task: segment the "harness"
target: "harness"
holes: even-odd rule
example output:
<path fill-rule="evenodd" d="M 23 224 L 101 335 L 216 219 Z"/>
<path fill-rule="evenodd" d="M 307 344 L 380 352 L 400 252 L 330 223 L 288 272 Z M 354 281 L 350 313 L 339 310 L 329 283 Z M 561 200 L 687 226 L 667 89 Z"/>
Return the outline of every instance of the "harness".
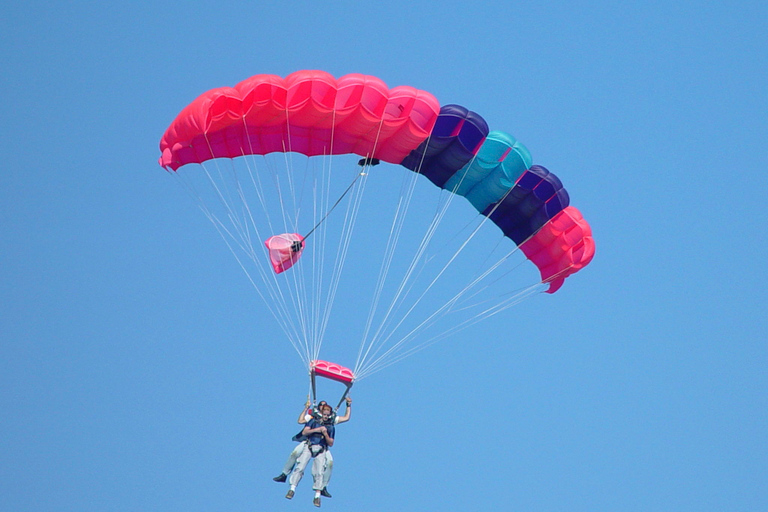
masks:
<path fill-rule="evenodd" d="M 292 437 L 292 441 L 306 444 L 307 450 L 308 448 L 310 452 L 313 459 L 314 458 L 328 450 L 327 446 L 323 444 L 311 444 L 308 436 L 304 435 L 303 432 L 303 427 L 297 434 Z M 322 425 L 327 425 L 334 426 L 334 422 L 331 417 L 327 422 L 323 422 Z"/>

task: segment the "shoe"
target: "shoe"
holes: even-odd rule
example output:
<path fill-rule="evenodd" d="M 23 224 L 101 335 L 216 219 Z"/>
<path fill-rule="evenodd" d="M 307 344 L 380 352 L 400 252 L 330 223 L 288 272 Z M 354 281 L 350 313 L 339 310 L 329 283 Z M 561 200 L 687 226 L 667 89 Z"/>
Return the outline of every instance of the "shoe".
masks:
<path fill-rule="evenodd" d="M 315 497 L 313 500 L 313 505 L 317 507 L 320 507 L 321 505 L 321 498 L 319 497 Z"/>
<path fill-rule="evenodd" d="M 273 481 L 278 482 L 282 482 L 280 483 L 286 482 L 287 478 L 287 475 L 283 473 L 282 473 L 278 476 L 273 478 Z"/>
<path fill-rule="evenodd" d="M 295 491 L 293 490 L 289 490 L 286 495 L 285 494 L 286 499 L 292 499 L 294 495 Z"/>
<path fill-rule="evenodd" d="M 332 498 L 332 495 L 328 492 L 327 487 L 324 487 L 321 491 L 320 495 L 328 498 Z"/>

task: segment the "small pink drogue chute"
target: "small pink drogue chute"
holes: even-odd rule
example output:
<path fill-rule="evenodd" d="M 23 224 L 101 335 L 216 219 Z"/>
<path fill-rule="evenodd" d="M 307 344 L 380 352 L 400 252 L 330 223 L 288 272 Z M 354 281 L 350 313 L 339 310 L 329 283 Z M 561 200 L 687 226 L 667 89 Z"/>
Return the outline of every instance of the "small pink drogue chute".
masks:
<path fill-rule="evenodd" d="M 275 272 L 279 274 L 292 267 L 300 257 L 305 245 L 305 241 L 319 226 L 330 214 L 352 188 L 359 177 L 365 175 L 365 168 L 379 164 L 379 160 L 375 158 L 363 158 L 357 164 L 364 170 L 357 175 L 341 196 L 320 221 L 304 236 L 294 233 L 287 233 L 270 237 L 264 242 L 268 249 L 271 263 Z"/>
<path fill-rule="evenodd" d="M 265 243 L 269 253 L 269 258 L 275 272 L 279 274 L 292 267 L 300 257 L 305 246 L 304 237 L 296 233 L 286 233 L 273 236 L 266 240 Z"/>

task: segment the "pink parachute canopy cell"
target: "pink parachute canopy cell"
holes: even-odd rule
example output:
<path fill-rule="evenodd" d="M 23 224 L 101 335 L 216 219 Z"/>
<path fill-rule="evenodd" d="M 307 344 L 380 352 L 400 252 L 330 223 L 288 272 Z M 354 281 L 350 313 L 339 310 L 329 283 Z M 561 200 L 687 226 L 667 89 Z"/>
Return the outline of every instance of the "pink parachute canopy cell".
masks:
<path fill-rule="evenodd" d="M 595 246 L 590 226 L 575 207 L 568 206 L 551 219 L 534 235 L 519 246 L 526 256 L 540 269 L 542 282 L 551 284 L 546 293 L 554 293 L 562 286 L 566 277 L 579 271 L 591 261 L 595 252 Z"/>
<path fill-rule="evenodd" d="M 439 102 L 430 94 L 409 86 L 400 86 L 390 89 L 377 77 L 351 73 L 338 79 L 323 71 L 298 71 L 283 78 L 273 75 L 256 75 L 234 86 L 214 89 L 199 96 L 176 117 L 161 139 L 159 164 L 167 169 L 176 170 L 187 163 L 199 163 L 214 158 L 234 158 L 249 154 L 261 155 L 276 152 L 295 151 L 308 156 L 351 153 L 398 164 L 430 134 L 440 110 Z"/>

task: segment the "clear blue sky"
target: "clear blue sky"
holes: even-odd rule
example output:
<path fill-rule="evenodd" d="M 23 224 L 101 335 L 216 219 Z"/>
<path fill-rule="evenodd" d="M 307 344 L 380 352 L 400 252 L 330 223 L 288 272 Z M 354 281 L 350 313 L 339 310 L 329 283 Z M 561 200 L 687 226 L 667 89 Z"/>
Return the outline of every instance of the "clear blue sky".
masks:
<path fill-rule="evenodd" d="M 447 4 L 420 2 L 235 2 L 32 2 L 4 4 L 0 18 L 0 235 L 0 509 L 11 511 L 114 511 L 307 510 L 311 499 L 307 477 L 291 503 L 283 498 L 286 488 L 271 481 L 285 460 L 307 385 L 300 362 L 217 235 L 184 192 L 157 164 L 159 138 L 178 111 L 203 91 L 262 73 L 285 75 L 299 69 L 323 69 L 337 76 L 356 71 L 429 90 L 443 103 L 464 104 L 525 143 L 537 161 L 558 174 L 594 230 L 598 255 L 554 296 L 543 294 L 363 381 L 353 389 L 354 420 L 338 428 L 332 499 L 322 502 L 330 510 L 756 511 L 768 508 L 768 349 L 766 137 L 768 133 L 768 8 L 764 2 L 511 2 Z"/>

